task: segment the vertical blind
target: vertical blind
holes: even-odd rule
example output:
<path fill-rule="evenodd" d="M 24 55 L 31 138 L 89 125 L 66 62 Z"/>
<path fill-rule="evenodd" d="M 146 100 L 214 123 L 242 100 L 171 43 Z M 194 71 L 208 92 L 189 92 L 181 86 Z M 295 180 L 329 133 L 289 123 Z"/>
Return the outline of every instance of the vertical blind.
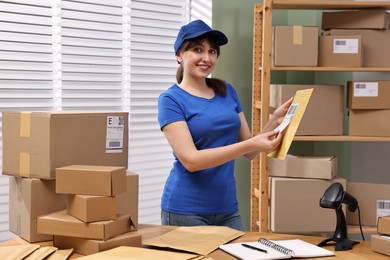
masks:
<path fill-rule="evenodd" d="M 212 0 L 168 0 L 164 1 L 152 0 L 20 0 L 16 1 L 0 1 L 0 111 L 65 110 L 129 111 L 129 170 L 139 174 L 139 223 L 160 223 L 160 200 L 163 186 L 172 164 L 172 152 L 157 124 L 157 99 L 160 93 L 174 83 L 177 65 L 173 51 L 173 44 L 179 28 L 190 20 L 201 19 L 211 24 Z M 0 176 L 0 241 L 8 239 L 13 236 L 8 230 L 8 176 Z"/>

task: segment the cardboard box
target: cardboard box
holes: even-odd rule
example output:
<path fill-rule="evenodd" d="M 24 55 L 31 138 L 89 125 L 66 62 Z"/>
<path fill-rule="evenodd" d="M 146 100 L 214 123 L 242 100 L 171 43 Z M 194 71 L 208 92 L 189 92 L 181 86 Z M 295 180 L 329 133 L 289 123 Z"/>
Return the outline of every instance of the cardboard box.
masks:
<path fill-rule="evenodd" d="M 79 254 L 87 255 L 96 253 L 111 249 L 119 246 L 123 246 L 142 247 L 142 236 L 136 232 L 132 231 L 112 238 L 105 241 L 97 240 L 91 240 L 83 238 L 72 237 L 60 236 L 54 236 L 53 246 L 63 249 L 73 248 L 74 252 L 81 253 Z"/>
<path fill-rule="evenodd" d="M 116 220 L 116 198 L 113 196 L 101 196 L 79 195 L 68 195 L 67 213 L 85 222 L 90 222 L 110 220 Z"/>
<path fill-rule="evenodd" d="M 383 9 L 366 9 L 364 10 L 356 10 L 324 12 L 322 14 L 322 24 L 321 28 L 324 30 L 333 29 L 390 29 L 390 13 Z"/>
<path fill-rule="evenodd" d="M 363 55 L 362 40 L 362 36 L 358 35 L 323 35 L 319 37 L 319 60 L 318 62 L 320 67 L 361 67 L 363 64 Z"/>
<path fill-rule="evenodd" d="M 334 36 L 339 35 L 361 35 L 363 39 L 363 67 L 390 67 L 390 53 L 388 50 L 388 44 L 390 41 L 390 30 L 346 30 L 337 29 L 333 30 L 330 30 L 329 33 Z"/>
<path fill-rule="evenodd" d="M 275 26 L 273 29 L 273 48 L 272 52 L 273 58 L 273 66 L 318 66 L 318 39 L 319 31 L 318 27 L 300 26 Z"/>
<path fill-rule="evenodd" d="M 296 91 L 301 89 L 314 88 L 312 95 L 301 121 L 297 130 L 296 135 L 343 135 L 344 100 L 344 87 L 341 85 L 303 85 L 286 84 L 282 85 L 270 85 L 270 104 L 271 108 L 270 111 L 274 110 L 290 98 L 294 96 Z"/>
<path fill-rule="evenodd" d="M 103 221 L 86 223 L 66 213 L 66 210 L 65 210 L 38 217 L 37 228 L 37 233 L 64 236 L 77 237 L 89 239 L 106 240 L 127 232 L 131 231 L 131 221 L 129 215 L 118 215 L 116 220 Z"/>
<path fill-rule="evenodd" d="M 139 201 L 138 203 L 139 195 L 139 175 L 131 171 L 127 171 L 126 175 L 127 181 L 127 191 L 116 195 L 117 205 L 116 212 L 119 214 L 130 215 L 135 229 L 139 228 L 138 227 L 138 209 Z"/>
<path fill-rule="evenodd" d="M 390 81 L 348 81 L 348 107 L 352 109 L 390 109 Z"/>
<path fill-rule="evenodd" d="M 349 112 L 349 136 L 379 136 L 386 137 L 390 136 L 390 120 L 388 120 L 390 117 L 390 109 L 382 110 L 376 110 L 372 109 L 364 110 L 360 109 L 356 110 L 352 109 Z"/>
<path fill-rule="evenodd" d="M 37 234 L 37 218 L 42 215 L 44 215 L 61 210 L 66 209 L 67 200 L 65 195 L 55 193 L 55 180 L 43 180 L 31 178 L 14 177 L 10 175 L 9 180 L 9 230 L 30 243 L 52 240 L 53 239 L 52 235 L 42 234 Z"/>
<path fill-rule="evenodd" d="M 123 167 L 106 166 L 86 165 L 71 165 L 66 167 L 56 168 L 56 192 L 66 194 L 90 195 L 101 196 L 113 196 L 126 191 L 127 190 L 126 169 Z"/>
<path fill-rule="evenodd" d="M 283 177 L 303 178 L 322 179 L 327 179 L 331 180 L 337 176 L 337 157 L 333 156 L 293 156 L 289 155 L 283 160 L 276 159 L 274 158 L 268 157 L 268 176 Z"/>
<path fill-rule="evenodd" d="M 51 179 L 55 179 L 55 169 L 61 167 L 74 164 L 120 166 L 127 168 L 128 160 L 128 112 L 97 112 L 53 111 L 51 112 L 2 112 L 3 159 L 2 173 L 6 175 Z"/>
<path fill-rule="evenodd" d="M 377 200 L 384 199 L 390 199 L 390 184 L 361 183 L 355 182 L 347 182 L 347 192 L 356 198 L 358 202 L 361 214 L 361 221 L 362 225 L 367 226 L 377 226 L 376 210 Z M 351 212 L 347 211 L 346 216 L 347 224 L 352 225 L 359 225 L 357 210 L 356 212 Z"/>
<path fill-rule="evenodd" d="M 390 236 L 376 235 L 372 235 L 371 238 L 371 247 L 373 251 L 386 255 L 390 256 Z"/>
<path fill-rule="evenodd" d="M 293 233 L 300 232 L 304 233 L 323 232 L 334 232 L 336 225 L 336 216 L 334 210 L 320 207 L 319 202 L 325 191 L 332 183 L 337 182 L 341 183 L 345 188 L 347 180 L 337 177 L 332 180 L 307 179 L 272 177 L 269 178 L 270 183 L 269 187 L 270 197 L 270 230 L 274 232 L 289 233 Z"/>
<path fill-rule="evenodd" d="M 384 235 L 390 235 L 390 215 L 388 216 L 379 217 L 378 220 L 377 230 L 379 234 Z"/>

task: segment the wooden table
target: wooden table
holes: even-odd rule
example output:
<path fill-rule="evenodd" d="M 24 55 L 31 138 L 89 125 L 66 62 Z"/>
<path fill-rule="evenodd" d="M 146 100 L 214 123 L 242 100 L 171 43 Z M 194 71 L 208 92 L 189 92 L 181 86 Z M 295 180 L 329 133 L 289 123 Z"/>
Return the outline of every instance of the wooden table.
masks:
<path fill-rule="evenodd" d="M 389 256 L 382 255 L 371 250 L 371 246 L 370 241 L 360 241 L 360 243 L 354 246 L 352 250 L 342 251 L 335 251 L 335 257 L 326 257 L 327 260 L 335 259 L 339 260 L 343 259 L 354 260 L 382 260 L 389 260 Z M 271 233 L 247 232 L 246 234 L 234 240 L 234 242 L 244 242 L 255 241 L 260 237 L 264 237 L 268 239 L 289 239 L 298 238 L 313 244 L 317 244 L 326 238 L 325 237 L 292 235 Z M 166 233 L 174 229 L 176 227 L 168 226 L 152 225 L 144 224 L 140 224 L 137 232 L 142 235 L 143 240 L 149 239 Z M 209 254 L 208 256 L 215 260 L 234 260 L 236 258 L 220 250 L 216 250 Z M 18 237 L 2 243 L 0 243 L 0 246 L 29 244 L 28 242 Z M 69 259 L 75 259 L 81 257 L 82 255 L 74 252 Z M 51 241 L 38 243 L 43 246 L 53 245 Z M 324 248 L 334 251 L 334 246 L 327 246 Z M 311 260 L 320 259 L 326 259 L 324 258 L 310 258 Z"/>

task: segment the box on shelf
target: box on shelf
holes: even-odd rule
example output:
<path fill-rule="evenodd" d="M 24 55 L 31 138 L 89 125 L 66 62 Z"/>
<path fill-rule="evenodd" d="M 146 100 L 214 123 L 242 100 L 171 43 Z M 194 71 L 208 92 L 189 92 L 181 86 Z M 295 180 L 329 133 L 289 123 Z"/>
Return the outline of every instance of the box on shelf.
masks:
<path fill-rule="evenodd" d="M 283 160 L 276 159 L 274 158 L 268 157 L 268 176 L 283 177 L 304 178 L 321 179 L 327 179 L 331 180 L 337 176 L 337 156 L 295 156 L 289 155 Z"/>
<path fill-rule="evenodd" d="M 80 195 L 68 195 L 67 213 L 85 222 L 90 222 L 110 220 L 115 220 L 117 215 L 116 208 L 117 210 L 116 202 L 116 198 L 113 196 L 102 196 Z"/>
<path fill-rule="evenodd" d="M 385 109 L 381 110 L 375 109 L 349 109 L 349 136 L 371 136 L 390 137 L 390 120 L 388 120 L 390 117 L 390 109 Z"/>
<path fill-rule="evenodd" d="M 352 109 L 390 109 L 390 81 L 348 81 L 348 107 Z"/>
<path fill-rule="evenodd" d="M 383 9 L 364 9 L 359 10 L 335 11 L 322 12 L 322 24 L 321 28 L 324 30 L 333 29 L 390 29 L 390 13 Z"/>
<path fill-rule="evenodd" d="M 75 164 L 122 166 L 127 168 L 128 160 L 128 112 L 98 112 L 76 111 L 48 111 L 46 112 L 2 112 L 3 159 L 2 173 L 6 175 L 29 177 L 44 179 L 55 179 L 55 168 Z"/>
<path fill-rule="evenodd" d="M 378 222 L 377 229 L 378 233 L 382 235 L 390 235 L 390 215 L 388 216 L 383 216 L 378 218 Z"/>
<path fill-rule="evenodd" d="M 290 98 L 294 96 L 296 91 L 299 90 L 309 88 L 314 88 L 313 92 L 304 114 L 297 130 L 296 135 L 343 135 L 344 98 L 344 85 L 311 85 L 281 84 L 279 85 L 270 85 L 270 101 L 271 111 L 278 107 Z"/>
<path fill-rule="evenodd" d="M 363 67 L 390 67 L 390 53 L 388 50 L 388 44 L 390 41 L 390 30 L 347 30 L 336 29 L 328 31 L 332 36 L 349 35 L 361 35 L 363 39 Z"/>
<path fill-rule="evenodd" d="M 55 180 L 43 180 L 32 178 L 26 178 L 9 176 L 9 230 L 20 237 L 31 243 L 51 240 L 54 238 L 49 234 L 37 234 L 37 218 L 42 215 L 44 215 L 61 210 L 66 209 L 67 200 L 66 195 L 55 193 Z"/>
<path fill-rule="evenodd" d="M 323 35 L 319 37 L 319 60 L 318 62 L 320 67 L 361 67 L 363 64 L 363 55 L 362 40 L 362 36 L 358 35 Z"/>
<path fill-rule="evenodd" d="M 336 225 L 336 216 L 334 210 L 324 208 L 320 207 L 319 202 L 325 191 L 332 183 L 337 182 L 341 183 L 345 188 L 347 180 L 337 177 L 332 180 L 309 179 L 274 177 L 269 177 L 270 207 L 270 230 L 274 232 L 289 233 L 304 232 L 302 233 L 323 232 L 334 232 Z"/>
<path fill-rule="evenodd" d="M 390 236 L 376 235 L 372 235 L 371 238 L 371 249 L 376 252 L 386 255 L 390 256 Z"/>
<path fill-rule="evenodd" d="M 116 220 L 102 221 L 86 223 L 66 213 L 66 210 L 62 210 L 46 215 L 38 217 L 37 226 L 37 232 L 41 234 L 45 234 L 65 236 L 85 238 L 87 239 L 106 240 L 122 234 L 131 231 L 131 220 L 129 215 L 118 215 Z"/>
<path fill-rule="evenodd" d="M 126 171 L 127 185 L 127 191 L 116 195 L 117 207 L 116 212 L 119 214 L 130 215 L 135 229 L 139 228 L 138 227 L 138 209 L 139 187 L 139 175 L 130 171 Z"/>
<path fill-rule="evenodd" d="M 123 167 L 90 165 L 68 165 L 70 166 L 61 167 L 56 169 L 56 192 L 64 194 L 92 195 L 101 196 L 113 196 L 126 191 L 127 190 L 126 169 Z"/>
<path fill-rule="evenodd" d="M 93 254 L 114 248 L 119 246 L 123 246 L 142 247 L 142 236 L 136 232 L 131 231 L 104 241 L 100 240 L 92 240 L 83 238 L 62 236 L 54 236 L 53 245 L 56 247 L 63 249 L 73 248 L 75 252 L 85 255 Z"/>
<path fill-rule="evenodd" d="M 318 66 L 318 39 L 319 31 L 318 27 L 312 26 L 273 26 L 273 47 L 272 51 L 273 59 L 273 66 Z"/>
<path fill-rule="evenodd" d="M 347 182 L 347 192 L 357 199 L 359 205 L 361 216 L 361 221 L 362 225 L 367 226 L 377 226 L 377 217 L 376 219 L 377 211 L 377 200 L 386 199 L 390 199 L 390 184 L 363 183 L 355 182 Z M 356 212 L 351 212 L 347 211 L 346 216 L 347 224 L 352 225 L 359 225 L 357 210 Z"/>

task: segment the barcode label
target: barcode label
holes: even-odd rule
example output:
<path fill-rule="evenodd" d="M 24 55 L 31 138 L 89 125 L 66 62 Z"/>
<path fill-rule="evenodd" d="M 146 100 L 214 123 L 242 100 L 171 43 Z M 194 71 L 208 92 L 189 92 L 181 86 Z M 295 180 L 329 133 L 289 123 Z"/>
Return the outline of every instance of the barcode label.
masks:
<path fill-rule="evenodd" d="M 336 54 L 358 54 L 359 52 L 359 39 L 334 39 L 333 44 L 333 53 Z"/>
<path fill-rule="evenodd" d="M 117 141 L 115 142 L 110 142 L 108 143 L 108 147 L 116 148 L 117 147 L 121 147 L 121 142 Z"/>
<path fill-rule="evenodd" d="M 379 91 L 379 83 L 377 82 L 354 82 L 353 89 L 353 96 L 356 97 L 378 97 Z"/>
<path fill-rule="evenodd" d="M 377 200 L 377 221 L 379 217 L 387 216 L 390 215 L 390 200 Z"/>

